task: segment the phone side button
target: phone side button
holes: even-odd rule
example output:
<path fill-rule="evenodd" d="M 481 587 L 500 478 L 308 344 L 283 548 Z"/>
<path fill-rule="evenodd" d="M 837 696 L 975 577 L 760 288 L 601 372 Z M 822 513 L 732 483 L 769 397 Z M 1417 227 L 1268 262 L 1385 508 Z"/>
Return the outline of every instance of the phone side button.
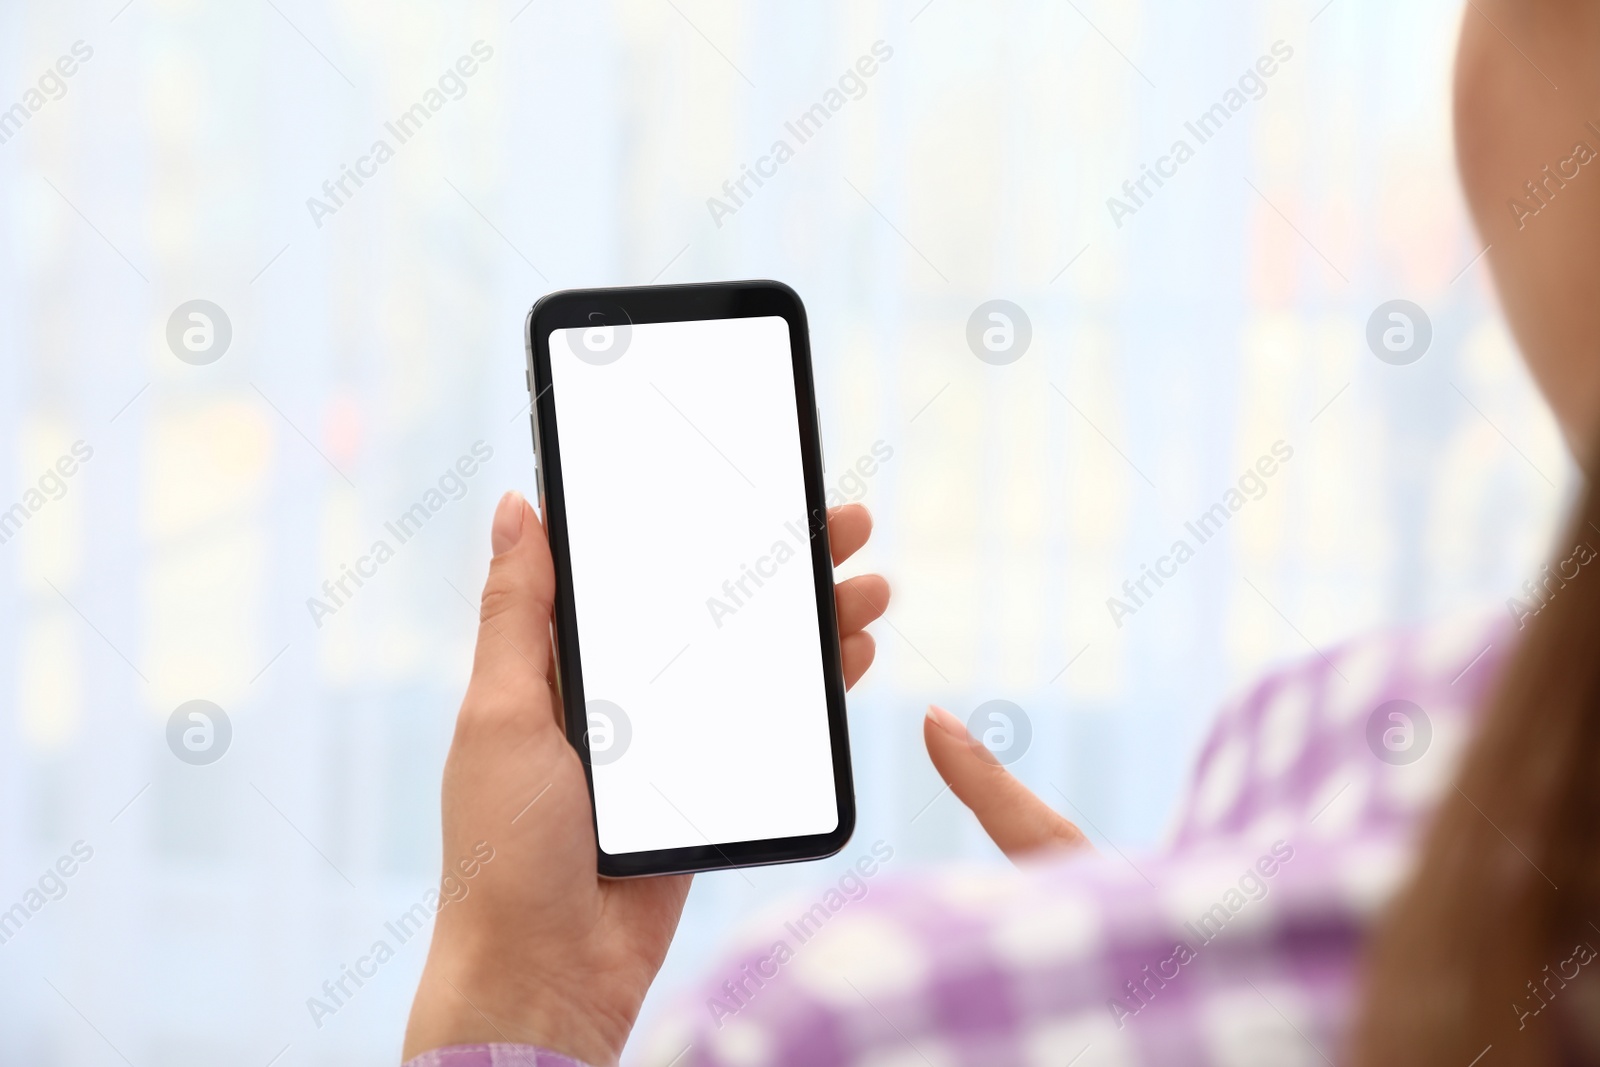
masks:
<path fill-rule="evenodd" d="M 539 459 L 537 443 L 537 425 L 535 417 L 530 414 L 530 423 L 535 449 L 534 459 L 535 463 L 536 486 L 538 497 L 538 510 L 542 516 L 544 512 L 544 499 L 543 466 Z"/>
<path fill-rule="evenodd" d="M 541 514 L 543 509 L 543 490 L 542 465 L 539 461 L 537 434 L 537 424 L 534 416 L 530 413 L 530 426 L 534 447 L 534 456 L 536 485 L 538 496 L 538 504 Z"/>

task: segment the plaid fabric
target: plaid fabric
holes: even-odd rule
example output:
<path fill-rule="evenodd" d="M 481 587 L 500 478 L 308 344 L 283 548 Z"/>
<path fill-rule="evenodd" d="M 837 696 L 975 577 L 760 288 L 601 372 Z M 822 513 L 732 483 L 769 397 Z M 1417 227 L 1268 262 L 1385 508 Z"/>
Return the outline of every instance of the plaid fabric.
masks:
<path fill-rule="evenodd" d="M 1113 1065 L 1317 1065 L 1340 1061 L 1363 932 L 1407 871 L 1412 843 L 1469 738 L 1472 715 L 1511 646 L 1508 628 L 1478 619 L 1467 625 L 1358 641 L 1266 678 L 1221 713 L 1201 752 L 1171 844 L 1154 856 L 1124 855 L 1115 848 L 1006 870 L 957 871 L 873 882 L 868 896 L 843 908 L 803 944 L 784 929 L 781 910 L 749 935 L 629 1062 L 656 1067 L 740 1067 L 850 1064 L 877 1067 L 941 1067 L 958 1064 L 1106 1067 Z M 792 957 L 775 965 L 774 947 L 790 941 Z"/>
<path fill-rule="evenodd" d="M 1268 677 L 1220 714 L 1199 758 L 1170 846 L 1154 855 L 1125 855 L 1117 849 L 1026 864 L 1014 871 L 954 869 L 919 878 L 884 877 L 801 941 L 782 908 L 750 925 L 712 977 L 627 1057 L 646 1067 L 946 1067 L 952 1065 L 1316 1067 L 1340 1060 L 1363 932 L 1405 874 L 1420 823 L 1450 781 L 1476 709 L 1512 644 L 1507 626 L 1477 621 L 1467 625 L 1355 642 Z M 502 1059 L 423 1060 L 413 1064 L 461 1067 L 514 1062 Z"/>
<path fill-rule="evenodd" d="M 585 1067 L 579 1061 L 548 1051 L 529 1046 L 496 1043 L 442 1048 L 424 1053 L 408 1061 L 403 1067 Z"/>

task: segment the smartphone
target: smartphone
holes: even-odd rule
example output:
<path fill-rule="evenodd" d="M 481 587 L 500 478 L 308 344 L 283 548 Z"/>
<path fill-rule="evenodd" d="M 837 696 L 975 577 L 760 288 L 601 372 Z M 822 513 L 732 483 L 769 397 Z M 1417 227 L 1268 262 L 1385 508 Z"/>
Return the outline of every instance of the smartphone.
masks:
<path fill-rule="evenodd" d="M 587 770 L 601 875 L 620 878 L 816 859 L 839 852 L 854 831 L 855 811 L 817 414 L 804 307 L 795 291 L 773 280 L 556 292 L 540 299 L 527 315 L 527 357 L 540 512 L 547 526 L 558 586 L 553 611 L 558 679 L 567 733 Z"/>

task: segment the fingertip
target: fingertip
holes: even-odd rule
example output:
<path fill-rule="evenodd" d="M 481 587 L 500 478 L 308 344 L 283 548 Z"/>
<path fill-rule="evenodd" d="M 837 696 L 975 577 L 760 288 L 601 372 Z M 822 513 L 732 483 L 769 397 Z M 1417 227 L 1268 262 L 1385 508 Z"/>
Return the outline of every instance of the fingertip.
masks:
<path fill-rule="evenodd" d="M 973 748 L 983 748 L 950 712 L 936 705 L 929 705 L 924 720 L 924 742 L 930 759 L 943 779 L 954 788 L 961 786 L 957 793 L 965 791 L 964 786 L 973 773 L 968 762 L 974 755 Z"/>
<path fill-rule="evenodd" d="M 479 631 L 473 676 L 495 674 L 498 686 L 509 691 L 534 679 L 547 684 L 555 585 L 551 558 L 543 527 L 523 494 L 511 489 L 498 501 L 491 525 L 492 554 L 479 603 Z"/>
<path fill-rule="evenodd" d="M 835 566 L 842 563 L 862 547 L 869 539 L 872 527 L 871 515 L 864 506 L 857 503 L 848 503 L 828 509 L 828 528 Z"/>
<path fill-rule="evenodd" d="M 927 709 L 925 720 L 928 724 L 949 737 L 965 741 L 969 735 L 964 726 L 948 711 L 936 705 L 930 704 Z"/>
<path fill-rule="evenodd" d="M 876 648 L 875 639 L 864 630 L 845 635 L 841 640 L 841 659 L 847 690 L 851 688 L 863 677 L 874 661 Z"/>
<path fill-rule="evenodd" d="M 871 518 L 870 510 L 863 504 L 859 502 L 848 502 L 844 504 L 835 506 L 829 509 L 829 515 L 838 516 L 847 513 L 854 513 L 858 512 L 870 522 Z"/>
<path fill-rule="evenodd" d="M 491 543 L 493 554 L 499 555 L 511 549 L 518 543 L 527 524 L 526 520 L 528 505 L 521 493 L 515 490 L 509 490 L 503 495 L 496 508 L 491 527 Z"/>

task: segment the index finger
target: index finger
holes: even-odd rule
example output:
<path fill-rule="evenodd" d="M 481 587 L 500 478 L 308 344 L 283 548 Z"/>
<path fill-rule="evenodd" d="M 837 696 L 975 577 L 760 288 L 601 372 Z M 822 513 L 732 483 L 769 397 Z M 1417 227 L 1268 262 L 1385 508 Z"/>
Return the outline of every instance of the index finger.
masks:
<path fill-rule="evenodd" d="M 1000 764 L 983 744 L 971 735 L 960 721 L 943 709 L 931 705 L 924 723 L 924 741 L 936 770 L 959 800 L 969 808 L 997 846 L 1013 861 L 1051 849 L 1087 847 L 1088 840 L 1075 825 L 1054 811 Z"/>

